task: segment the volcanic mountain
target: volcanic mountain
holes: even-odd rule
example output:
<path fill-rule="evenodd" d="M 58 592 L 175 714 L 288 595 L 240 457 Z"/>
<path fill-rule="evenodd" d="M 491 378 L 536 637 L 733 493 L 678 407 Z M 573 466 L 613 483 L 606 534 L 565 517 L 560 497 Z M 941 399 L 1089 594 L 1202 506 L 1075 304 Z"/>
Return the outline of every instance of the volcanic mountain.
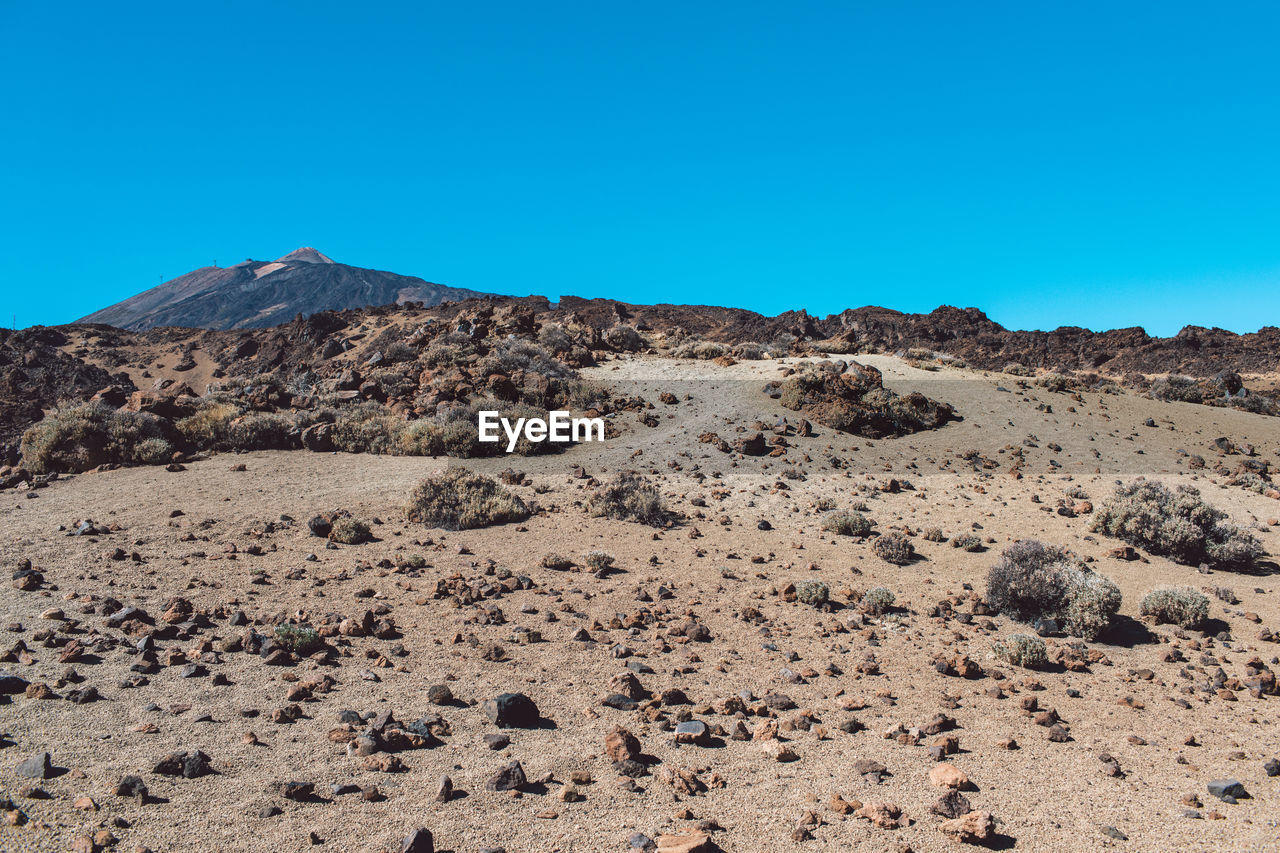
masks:
<path fill-rule="evenodd" d="M 222 330 L 271 327 L 292 320 L 296 315 L 407 302 L 422 302 L 426 307 L 487 295 L 479 292 L 427 282 L 420 278 L 339 264 L 312 247 L 303 247 L 270 262 L 250 260 L 230 267 L 203 267 L 84 317 L 78 322 L 106 324 L 135 331 L 164 326 L 196 327 Z"/>

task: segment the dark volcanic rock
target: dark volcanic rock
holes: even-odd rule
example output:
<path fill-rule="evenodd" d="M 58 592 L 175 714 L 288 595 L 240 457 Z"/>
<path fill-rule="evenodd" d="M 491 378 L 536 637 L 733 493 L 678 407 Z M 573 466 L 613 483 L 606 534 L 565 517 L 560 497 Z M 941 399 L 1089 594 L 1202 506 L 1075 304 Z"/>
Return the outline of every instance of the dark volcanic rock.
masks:
<path fill-rule="evenodd" d="M 482 709 L 491 722 L 502 728 L 534 728 L 539 725 L 540 715 L 535 703 L 528 697 L 520 693 L 504 693 L 483 703 Z"/>

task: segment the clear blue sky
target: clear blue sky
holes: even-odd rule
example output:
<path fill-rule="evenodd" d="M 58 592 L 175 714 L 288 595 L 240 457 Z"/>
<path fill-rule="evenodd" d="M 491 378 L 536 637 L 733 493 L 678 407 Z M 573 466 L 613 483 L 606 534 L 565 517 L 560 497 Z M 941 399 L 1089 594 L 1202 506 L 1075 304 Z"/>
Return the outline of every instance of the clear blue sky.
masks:
<path fill-rule="evenodd" d="M 1249 331 L 1280 320 L 1280 5 L 1259 3 L 663 3 L 23 3 L 0 0 L 0 277 L 4 324 L 63 323 L 198 266 L 274 257 L 309 244 L 337 259 L 486 291 L 737 305 L 769 313 L 803 307 L 819 315 L 869 303 L 923 312 L 942 304 L 976 305 L 1009 327 L 1140 325 L 1166 335 L 1189 323 Z"/>

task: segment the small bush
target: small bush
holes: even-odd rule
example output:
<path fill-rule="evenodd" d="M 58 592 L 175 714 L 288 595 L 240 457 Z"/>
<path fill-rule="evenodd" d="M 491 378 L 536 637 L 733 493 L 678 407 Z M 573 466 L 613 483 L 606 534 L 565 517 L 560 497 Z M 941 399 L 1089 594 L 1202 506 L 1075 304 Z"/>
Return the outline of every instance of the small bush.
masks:
<path fill-rule="evenodd" d="M 641 349 L 644 344 L 643 338 L 633 326 L 622 324 L 616 324 L 603 333 L 604 342 L 614 349 L 627 352 L 635 352 Z"/>
<path fill-rule="evenodd" d="M 1151 384 L 1150 395 L 1157 400 L 1196 403 L 1202 403 L 1204 399 L 1203 391 L 1197 382 L 1192 378 L 1181 376 L 1170 376 L 1165 378 L 1157 379 Z"/>
<path fill-rule="evenodd" d="M 1025 377 L 1030 375 L 1031 371 L 1026 367 L 1017 363 L 1009 363 L 1004 366 L 1002 370 L 1003 374 Z"/>
<path fill-rule="evenodd" d="M 188 442 L 203 449 L 222 449 L 226 447 L 229 428 L 232 420 L 239 416 L 241 409 L 232 403 L 220 402 L 211 402 L 203 405 L 193 414 L 178 421 L 176 425 L 177 429 Z"/>
<path fill-rule="evenodd" d="M 1202 501 L 1198 489 L 1182 486 L 1174 492 L 1159 482 L 1138 480 L 1117 488 L 1114 498 L 1095 513 L 1090 529 L 1121 539 L 1158 555 L 1165 555 L 1178 562 L 1191 565 L 1205 563 L 1222 568 L 1247 568 L 1262 558 L 1265 552 L 1254 536 L 1228 523 L 1226 514 Z"/>
<path fill-rule="evenodd" d="M 376 403 L 367 403 L 361 405 L 340 409 L 336 414 L 331 435 L 334 446 L 340 451 L 354 453 L 389 454 L 401 447 L 401 434 L 407 423 L 401 418 L 390 414 L 386 408 Z"/>
<path fill-rule="evenodd" d="M 24 465 L 37 474 L 53 472 L 68 473 L 84 471 L 105 463 L 135 464 L 162 460 L 165 455 L 158 452 L 163 448 L 153 440 L 165 440 L 166 423 L 153 414 L 112 409 L 104 404 L 92 402 L 82 404 L 58 407 L 24 433 L 20 445 Z"/>
<path fill-rule="evenodd" d="M 419 483 L 412 492 L 408 512 L 409 520 L 430 526 L 453 530 L 472 529 L 525 520 L 531 513 L 525 502 L 490 478 L 457 466 L 437 473 Z"/>
<path fill-rule="evenodd" d="M 743 360 L 762 360 L 768 358 L 769 354 L 764 344 L 756 342 L 743 342 L 735 346 L 732 351 L 732 355 L 737 358 Z"/>
<path fill-rule="evenodd" d="M 341 544 L 354 545 L 366 542 L 372 538 L 370 528 L 365 522 L 349 517 L 334 519 L 328 539 Z"/>
<path fill-rule="evenodd" d="M 223 443 L 228 449 L 247 451 L 256 450 L 289 449 L 298 446 L 298 433 L 293 419 L 286 415 L 277 413 L 251 412 L 231 421 L 227 427 Z"/>
<path fill-rule="evenodd" d="M 707 360 L 712 360 L 729 354 L 729 349 L 726 345 L 714 342 L 707 342 L 694 339 L 686 342 L 677 347 L 672 353 L 674 357 L 679 358 Z"/>
<path fill-rule="evenodd" d="M 973 535 L 957 535 L 951 539 L 950 545 L 954 548 L 962 549 L 967 552 L 979 552 L 985 549 L 980 537 Z"/>
<path fill-rule="evenodd" d="M 805 604 L 817 607 L 829 601 L 829 587 L 825 582 L 814 580 L 808 580 L 797 583 L 795 587 L 797 600 Z"/>
<path fill-rule="evenodd" d="M 569 569 L 573 566 L 573 562 L 567 558 L 555 553 L 548 553 L 542 557 L 540 565 L 544 568 L 561 571 Z"/>
<path fill-rule="evenodd" d="M 863 595 L 860 603 L 863 610 L 872 615 L 881 615 L 892 608 L 896 599 L 893 592 L 883 587 L 877 587 L 867 590 Z"/>
<path fill-rule="evenodd" d="M 612 555 L 602 551 L 591 551 L 584 556 L 584 564 L 590 572 L 595 573 L 606 571 L 613 567 L 615 559 Z"/>
<path fill-rule="evenodd" d="M 1052 372 L 1039 377 L 1035 381 L 1036 384 L 1051 392 L 1062 392 L 1068 390 L 1072 385 L 1071 379 L 1065 375 L 1057 372 Z"/>
<path fill-rule="evenodd" d="M 1012 665 L 1030 668 L 1041 666 L 1047 662 L 1047 647 L 1045 641 L 1037 636 L 1022 634 L 1012 634 L 1004 641 L 994 643 L 994 651 L 997 657 Z"/>
<path fill-rule="evenodd" d="M 519 371 L 533 372 L 544 376 L 563 379 L 573 376 L 575 372 L 538 344 L 523 339 L 505 338 L 478 362 L 481 374 L 492 374 L 497 373 L 509 376 Z"/>
<path fill-rule="evenodd" d="M 323 641 L 315 630 L 309 627 L 292 625 L 283 625 L 276 628 L 274 633 L 277 640 L 283 648 L 300 656 L 307 656 L 320 650 L 324 645 Z"/>
<path fill-rule="evenodd" d="M 822 529 L 842 536 L 867 537 L 872 531 L 873 523 L 859 512 L 837 511 L 827 515 L 822 524 Z"/>
<path fill-rule="evenodd" d="M 946 541 L 947 537 L 941 528 L 934 527 L 926 528 L 922 533 L 922 538 L 927 541 L 940 543 Z"/>
<path fill-rule="evenodd" d="M 1140 606 L 1141 615 L 1153 618 L 1157 624 L 1173 624 L 1186 629 L 1196 629 L 1208 619 L 1209 600 L 1204 594 L 1189 588 L 1161 588 L 1149 592 L 1142 600 Z"/>
<path fill-rule="evenodd" d="M 596 490 L 587 503 L 591 514 L 613 519 L 634 521 L 654 526 L 661 526 L 667 518 L 665 504 L 656 489 L 641 476 L 633 472 L 625 472 L 616 476 Z"/>
<path fill-rule="evenodd" d="M 1007 548 L 987 575 L 987 600 L 996 610 L 1017 621 L 1032 622 L 1043 617 L 1058 620 L 1069 633 L 1091 640 L 1101 635 L 1119 610 L 1122 594 L 1112 581 L 1091 571 L 1087 565 L 1072 556 L 1064 549 L 1031 540 L 1022 540 Z"/>
<path fill-rule="evenodd" d="M 872 551 L 879 557 L 887 562 L 897 565 L 906 565 L 914 559 L 915 555 L 914 547 L 910 540 L 902 534 L 897 532 L 889 532 L 877 538 L 872 545 Z"/>
<path fill-rule="evenodd" d="M 174 448 L 165 438 L 153 437 L 144 440 L 136 446 L 134 456 L 138 464 L 151 465 L 165 464 L 173 458 Z"/>

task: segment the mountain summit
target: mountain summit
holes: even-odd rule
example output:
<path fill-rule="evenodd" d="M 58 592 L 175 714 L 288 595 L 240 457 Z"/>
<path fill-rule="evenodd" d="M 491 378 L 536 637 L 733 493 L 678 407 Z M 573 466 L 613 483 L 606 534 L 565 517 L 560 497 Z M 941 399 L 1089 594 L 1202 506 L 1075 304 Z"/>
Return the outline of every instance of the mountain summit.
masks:
<path fill-rule="evenodd" d="M 340 264 L 312 247 L 302 247 L 272 261 L 248 260 L 230 267 L 211 266 L 198 269 L 83 317 L 79 322 L 106 324 L 133 330 L 170 326 L 228 329 L 269 327 L 291 320 L 295 315 L 406 302 L 421 302 L 428 306 L 487 295 L 476 291 L 431 283 L 419 278 Z"/>

